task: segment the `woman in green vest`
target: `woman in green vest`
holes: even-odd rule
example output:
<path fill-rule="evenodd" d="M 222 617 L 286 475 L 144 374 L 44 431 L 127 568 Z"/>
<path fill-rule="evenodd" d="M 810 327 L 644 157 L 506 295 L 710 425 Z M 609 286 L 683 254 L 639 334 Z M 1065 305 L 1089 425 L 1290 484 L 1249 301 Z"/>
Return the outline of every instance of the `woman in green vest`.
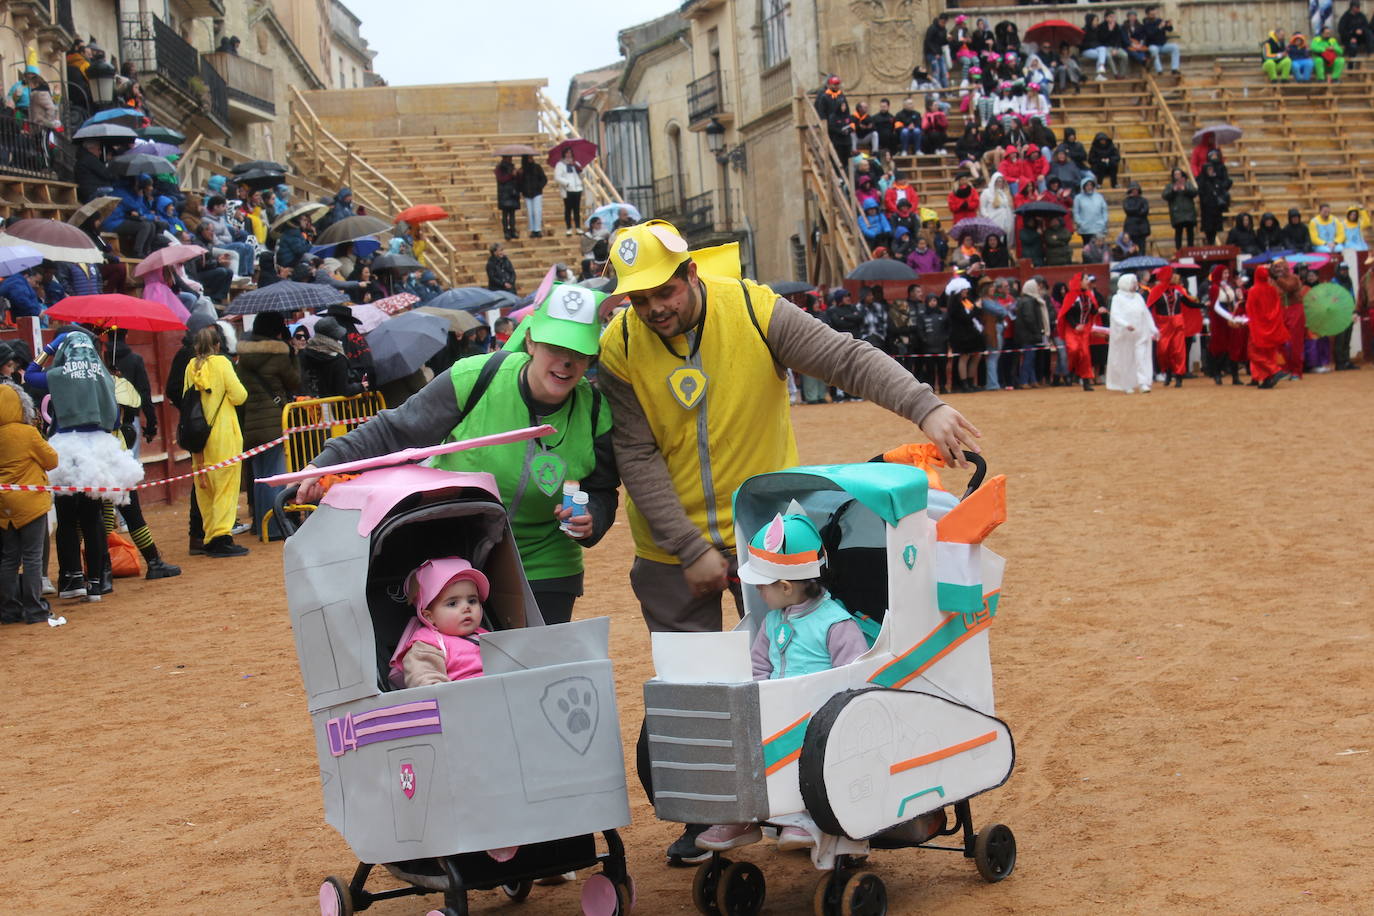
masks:
<path fill-rule="evenodd" d="M 514 333 L 503 351 L 463 358 L 396 409 L 389 409 L 344 436 L 330 440 L 310 468 L 319 468 L 387 454 L 403 449 L 472 438 L 545 423 L 557 430 L 544 438 L 447 454 L 434 459 L 434 466 L 453 471 L 485 471 L 494 475 L 506 507 L 528 581 L 546 623 L 567 622 L 583 586 L 582 549 L 595 545 L 612 524 L 618 504 L 618 480 L 611 441 L 610 407 L 583 377 L 598 353 L 600 293 L 570 284 L 558 284 Z M 576 481 L 589 498 L 586 515 L 574 517 L 562 506 L 565 481 Z M 300 501 L 315 504 L 322 494 L 317 480 L 302 483 Z"/>

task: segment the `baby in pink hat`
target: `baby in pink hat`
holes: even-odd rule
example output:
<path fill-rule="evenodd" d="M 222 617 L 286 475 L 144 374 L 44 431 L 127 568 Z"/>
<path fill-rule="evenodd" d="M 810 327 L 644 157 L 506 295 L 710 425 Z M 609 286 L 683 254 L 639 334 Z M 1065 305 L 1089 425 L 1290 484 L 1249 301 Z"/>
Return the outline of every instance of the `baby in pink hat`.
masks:
<path fill-rule="evenodd" d="M 489 631 L 481 627 L 483 604 L 489 593 L 489 583 L 484 574 L 463 558 L 449 557 L 426 561 L 408 576 L 405 583 L 405 597 L 416 609 L 417 620 L 408 627 L 391 661 L 392 681 L 399 675 L 406 688 L 449 682 L 480 676 L 483 672 L 477 637 Z"/>

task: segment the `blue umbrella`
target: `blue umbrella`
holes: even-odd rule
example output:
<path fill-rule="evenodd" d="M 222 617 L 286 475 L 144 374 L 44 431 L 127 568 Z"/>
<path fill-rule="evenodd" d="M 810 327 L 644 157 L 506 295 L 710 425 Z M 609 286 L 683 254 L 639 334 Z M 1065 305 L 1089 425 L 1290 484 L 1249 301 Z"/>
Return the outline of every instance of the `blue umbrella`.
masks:
<path fill-rule="evenodd" d="M 592 218 L 599 217 L 602 221 L 603 227 L 608 228 L 620 218 L 620 212 L 622 208 L 628 210 L 630 218 L 637 223 L 643 220 L 640 212 L 633 204 L 618 202 L 603 205 L 595 210 L 587 219 L 588 227 Z"/>
<path fill-rule="evenodd" d="M 502 290 L 497 290 L 493 291 L 489 291 L 494 298 L 494 300 L 489 307 L 506 308 L 515 308 L 519 307 L 525 303 L 522 297 L 510 292 Z"/>
<path fill-rule="evenodd" d="M 376 239 L 370 237 L 352 241 L 354 256 L 364 258 L 369 257 L 381 248 L 381 243 Z M 334 257 L 337 245 L 322 245 L 310 248 L 310 252 L 324 258 Z"/>
<path fill-rule="evenodd" d="M 120 124 L 130 127 L 138 127 L 148 120 L 147 114 L 139 110 L 121 107 L 108 109 L 98 112 L 90 117 L 83 123 L 83 127 L 88 125 L 106 123 L 113 123 Z"/>
<path fill-rule="evenodd" d="M 1275 251 L 1266 251 L 1243 262 L 1243 267 L 1250 268 L 1262 265 L 1280 259 L 1288 257 L 1298 253 L 1293 250 L 1279 250 Z"/>
<path fill-rule="evenodd" d="M 1113 272 L 1148 270 L 1168 265 L 1168 261 L 1158 257 L 1138 255 L 1121 261 L 1112 263 L 1109 269 Z"/>
<path fill-rule="evenodd" d="M 44 260 L 44 256 L 35 249 L 22 245 L 0 247 L 0 276 L 9 276 L 38 265 Z"/>
<path fill-rule="evenodd" d="M 461 287 L 442 292 L 434 298 L 425 303 L 427 306 L 468 311 L 474 311 L 495 306 L 501 302 L 498 292 L 479 287 Z"/>

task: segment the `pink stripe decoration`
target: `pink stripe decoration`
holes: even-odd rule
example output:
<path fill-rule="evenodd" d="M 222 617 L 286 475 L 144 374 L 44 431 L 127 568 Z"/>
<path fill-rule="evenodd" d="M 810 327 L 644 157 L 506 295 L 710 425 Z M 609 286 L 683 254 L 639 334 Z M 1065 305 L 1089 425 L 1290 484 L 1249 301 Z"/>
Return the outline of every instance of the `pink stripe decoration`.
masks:
<path fill-rule="evenodd" d="M 442 729 L 437 700 L 433 699 L 371 710 L 356 717 L 351 713 L 326 721 L 326 733 L 332 756 L 338 757 L 373 743 L 407 737 L 442 733 Z M 373 723 L 361 728 L 357 726 L 364 721 Z"/>

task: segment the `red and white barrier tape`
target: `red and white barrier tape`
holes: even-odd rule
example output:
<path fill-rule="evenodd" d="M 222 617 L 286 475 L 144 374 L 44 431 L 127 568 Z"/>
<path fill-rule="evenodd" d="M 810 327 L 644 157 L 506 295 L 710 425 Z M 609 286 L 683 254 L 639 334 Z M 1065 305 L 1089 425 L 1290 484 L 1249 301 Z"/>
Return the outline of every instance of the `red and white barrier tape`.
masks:
<path fill-rule="evenodd" d="M 130 487 L 97 487 L 7 484 L 0 484 L 0 491 L 71 493 L 115 493 L 148 489 L 188 479 L 237 464 L 266 451 L 285 441 L 288 436 L 298 433 L 344 425 L 360 424 L 367 421 L 370 417 L 342 419 L 289 428 L 283 431 L 283 435 L 269 442 L 254 447 L 223 461 L 196 469 L 188 473 L 156 481 L 145 481 Z"/>

